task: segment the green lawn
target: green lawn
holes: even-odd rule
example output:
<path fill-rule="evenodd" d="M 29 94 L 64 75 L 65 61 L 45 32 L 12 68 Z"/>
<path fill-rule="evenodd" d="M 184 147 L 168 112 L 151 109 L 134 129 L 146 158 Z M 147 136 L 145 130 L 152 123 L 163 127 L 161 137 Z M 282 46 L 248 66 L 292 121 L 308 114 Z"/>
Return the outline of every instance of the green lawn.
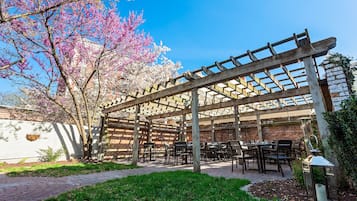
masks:
<path fill-rule="evenodd" d="M 111 162 L 105 162 L 103 163 L 85 163 L 63 164 L 39 164 L 30 166 L 14 167 L 4 167 L 0 166 L 0 172 L 5 172 L 9 176 L 46 176 L 59 177 L 71 175 L 84 174 L 114 170 L 118 170 L 138 168 L 136 167 L 138 166 L 119 164 Z"/>
<path fill-rule="evenodd" d="M 187 171 L 176 171 L 174 172 L 169 172 L 153 173 L 148 175 L 132 176 L 120 179 L 113 180 L 91 186 L 84 187 L 62 194 L 57 197 L 48 199 L 49 200 L 61 200 L 65 201 L 70 200 L 139 200 L 180 200 L 184 201 L 195 200 L 205 201 L 220 200 L 239 200 L 244 201 L 255 200 L 255 199 L 239 188 L 250 183 L 248 180 L 236 179 L 229 179 L 212 177 L 205 174 L 194 173 Z"/>

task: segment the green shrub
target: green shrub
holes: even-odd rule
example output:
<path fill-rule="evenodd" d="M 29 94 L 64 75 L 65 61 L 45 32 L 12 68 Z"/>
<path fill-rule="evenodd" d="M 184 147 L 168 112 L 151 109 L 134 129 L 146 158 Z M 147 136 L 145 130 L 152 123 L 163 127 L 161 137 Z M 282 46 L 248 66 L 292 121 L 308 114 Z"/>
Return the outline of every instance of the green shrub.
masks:
<path fill-rule="evenodd" d="M 293 175 L 295 179 L 301 187 L 305 187 L 303 172 L 302 167 L 302 160 L 296 160 L 294 161 L 293 162 Z M 325 182 L 325 178 L 324 171 L 320 168 L 316 168 L 316 167 L 312 169 L 312 172 L 315 183 L 320 183 L 324 184 Z"/>
<path fill-rule="evenodd" d="M 62 154 L 63 154 L 63 150 L 61 149 L 60 149 L 56 151 L 55 151 L 50 147 L 46 148 L 48 149 L 40 149 L 40 151 L 38 152 L 40 155 L 40 161 L 45 162 L 53 162 L 57 161 Z"/>
<path fill-rule="evenodd" d="M 337 156 L 338 162 L 345 172 L 352 180 L 356 185 L 357 181 L 357 168 L 356 164 L 357 158 L 357 96 L 351 96 L 350 98 L 342 102 L 341 106 L 342 108 L 341 110 L 333 112 L 329 112 L 324 114 L 325 118 L 328 123 L 331 134 L 329 138 L 329 143 L 332 148 L 335 152 Z"/>
<path fill-rule="evenodd" d="M 295 160 L 292 165 L 293 169 L 293 175 L 295 179 L 299 184 L 300 186 L 304 187 L 304 182 L 302 166 L 302 161 L 300 160 Z"/>
<path fill-rule="evenodd" d="M 20 164 L 24 164 L 28 158 L 23 158 L 17 163 Z"/>

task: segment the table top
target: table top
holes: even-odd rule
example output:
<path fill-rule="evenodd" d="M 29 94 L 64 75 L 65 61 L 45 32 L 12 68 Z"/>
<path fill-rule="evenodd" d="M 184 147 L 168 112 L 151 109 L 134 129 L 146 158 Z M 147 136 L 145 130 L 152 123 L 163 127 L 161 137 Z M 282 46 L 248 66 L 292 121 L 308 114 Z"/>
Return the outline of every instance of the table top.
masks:
<path fill-rule="evenodd" d="M 243 144 L 246 146 L 271 146 L 272 144 L 273 143 L 265 142 L 258 142 L 254 143 L 249 143 Z"/>

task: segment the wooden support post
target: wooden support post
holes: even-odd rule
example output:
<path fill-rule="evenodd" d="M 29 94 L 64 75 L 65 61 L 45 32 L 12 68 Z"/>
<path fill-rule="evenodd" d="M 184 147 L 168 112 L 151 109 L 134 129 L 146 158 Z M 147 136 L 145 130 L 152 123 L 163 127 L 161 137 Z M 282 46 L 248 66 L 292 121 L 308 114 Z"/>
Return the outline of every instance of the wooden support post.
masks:
<path fill-rule="evenodd" d="M 326 108 L 324 98 L 320 87 L 318 82 L 317 77 L 314 66 L 312 57 L 308 57 L 303 60 L 307 77 L 307 80 L 309 85 L 310 91 L 312 98 L 316 116 L 319 131 L 322 143 L 326 157 L 330 160 L 336 164 L 337 162 L 336 157 L 332 156 L 331 148 L 329 147 L 328 142 L 328 138 L 330 134 L 328 127 L 328 124 L 323 117 L 323 113 L 327 112 L 326 111 Z"/>
<path fill-rule="evenodd" d="M 187 127 L 186 118 L 186 114 L 183 114 L 181 118 L 181 127 L 180 131 L 181 130 L 179 138 L 179 141 L 186 141 L 187 139 Z"/>
<path fill-rule="evenodd" d="M 134 128 L 133 138 L 132 161 L 132 165 L 137 165 L 137 163 L 139 159 L 138 150 L 139 152 L 139 139 L 140 121 L 140 115 L 139 117 L 140 109 L 140 105 L 136 105 L 135 117 Z"/>
<path fill-rule="evenodd" d="M 187 127 L 186 114 L 184 114 L 183 126 L 184 130 L 183 131 L 183 135 L 184 141 L 187 141 Z"/>
<path fill-rule="evenodd" d="M 215 130 L 214 121 L 213 117 L 211 120 L 211 141 L 214 142 L 216 141 Z"/>
<path fill-rule="evenodd" d="M 199 106 L 198 97 L 198 90 L 199 89 L 195 88 L 193 89 L 192 90 L 192 100 L 191 104 L 192 120 L 192 131 L 193 151 L 193 171 L 196 172 L 200 172 L 200 134 L 199 125 L 198 110 Z"/>
<path fill-rule="evenodd" d="M 147 142 L 152 142 L 152 134 L 153 126 L 152 121 L 150 118 L 148 125 L 148 129 Z"/>
<path fill-rule="evenodd" d="M 241 132 L 240 125 L 240 117 L 238 105 L 234 105 L 234 112 L 235 126 L 234 124 L 235 130 L 235 136 L 236 140 L 241 140 L 241 135 L 240 130 Z"/>
<path fill-rule="evenodd" d="M 256 115 L 257 129 L 258 137 L 259 141 L 263 142 L 261 141 L 263 141 L 262 125 L 259 112 L 257 111 L 256 110 Z"/>
<path fill-rule="evenodd" d="M 312 57 L 308 57 L 303 60 L 304 64 L 311 95 L 312 97 L 314 107 L 319 131 L 324 152 L 324 154 L 328 160 L 329 160 L 336 166 L 335 171 L 335 177 L 330 177 L 329 182 L 331 186 L 335 186 L 332 188 L 328 188 L 330 196 L 335 197 L 337 196 L 337 192 L 333 189 L 337 189 L 337 180 L 335 179 L 342 178 L 341 173 L 338 166 L 339 166 L 336 155 L 333 152 L 331 148 L 328 143 L 328 139 L 330 135 L 330 132 L 328 128 L 328 124 L 324 119 L 323 115 L 326 111 L 326 107 L 323 95 L 320 87 L 318 82 Z"/>
<path fill-rule="evenodd" d="M 105 115 L 101 117 L 101 127 L 98 146 L 98 150 L 97 157 L 99 161 L 102 161 L 104 158 L 104 153 L 106 148 L 107 142 L 107 132 L 108 124 L 107 122 L 108 116 L 107 112 Z"/>

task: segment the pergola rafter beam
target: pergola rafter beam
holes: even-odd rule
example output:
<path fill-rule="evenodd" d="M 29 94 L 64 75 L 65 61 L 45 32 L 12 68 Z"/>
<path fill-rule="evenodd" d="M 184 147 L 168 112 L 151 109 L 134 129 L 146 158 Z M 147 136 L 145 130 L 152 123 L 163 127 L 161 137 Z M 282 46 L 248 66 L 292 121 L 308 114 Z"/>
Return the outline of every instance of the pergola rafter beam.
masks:
<path fill-rule="evenodd" d="M 267 85 L 263 83 L 260 78 L 259 78 L 252 73 L 251 72 L 250 76 L 257 84 L 258 82 L 258 86 L 259 85 L 269 93 L 271 93 L 271 89 L 270 88 L 266 86 Z"/>
<path fill-rule="evenodd" d="M 106 113 L 114 112 L 120 110 L 140 104 L 158 99 L 168 96 L 171 96 L 192 90 L 194 88 L 198 88 L 210 86 L 214 84 L 225 82 L 229 80 L 235 79 L 238 77 L 249 75 L 250 73 L 254 73 L 275 68 L 281 65 L 288 65 L 296 62 L 304 58 L 321 56 L 326 54 L 328 50 L 336 46 L 336 38 L 331 37 L 314 43 L 309 43 L 306 45 L 269 57 L 250 63 L 240 66 L 242 67 L 228 69 L 224 71 L 187 82 L 173 86 L 173 87 L 163 89 L 159 91 L 133 99 L 111 107 L 104 108 L 103 112 Z M 279 97 L 273 97 L 270 99 L 275 99 Z M 262 95 L 257 97 L 259 98 L 266 95 Z M 254 96 L 249 98 L 255 98 Z"/>
<path fill-rule="evenodd" d="M 294 78 L 289 71 L 286 66 L 282 66 L 283 71 L 284 71 L 290 80 L 293 84 L 295 88 L 299 88 L 299 86 L 296 82 Z"/>
<path fill-rule="evenodd" d="M 292 89 L 284 91 L 277 92 L 275 93 L 262 95 L 258 96 L 242 98 L 242 99 L 233 100 L 225 102 L 208 105 L 202 106 L 199 107 L 199 112 L 229 107 L 233 107 L 235 105 L 245 105 L 251 103 L 267 101 L 272 100 L 279 98 L 286 98 L 294 96 L 302 95 L 310 93 L 309 92 L 309 88 L 307 87 L 302 87 L 298 89 Z M 156 119 L 168 117 L 177 116 L 184 114 L 190 113 L 191 110 L 189 108 L 179 111 L 178 111 L 166 113 L 150 116 L 147 118 L 152 119 Z"/>
<path fill-rule="evenodd" d="M 270 73 L 268 69 L 265 69 L 264 71 L 267 76 L 272 80 L 274 84 L 278 86 L 279 89 L 280 87 L 280 90 L 285 90 L 284 86 L 278 81 L 272 73 Z"/>

